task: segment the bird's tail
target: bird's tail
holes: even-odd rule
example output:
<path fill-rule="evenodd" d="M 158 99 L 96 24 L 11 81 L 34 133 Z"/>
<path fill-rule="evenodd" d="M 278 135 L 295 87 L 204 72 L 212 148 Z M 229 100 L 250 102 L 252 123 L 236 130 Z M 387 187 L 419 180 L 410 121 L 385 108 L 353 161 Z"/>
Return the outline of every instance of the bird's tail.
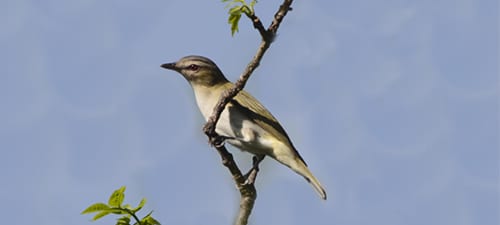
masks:
<path fill-rule="evenodd" d="M 295 159 L 293 163 L 290 163 L 289 167 L 297 173 L 302 176 L 312 185 L 314 189 L 323 200 L 326 200 L 327 198 L 326 192 L 319 181 L 318 180 L 311 172 L 303 161 L 298 159 Z"/>
<path fill-rule="evenodd" d="M 307 167 L 307 166 L 304 165 L 303 169 L 303 173 L 298 173 L 300 174 L 311 184 L 320 197 L 324 200 L 328 199 L 327 198 L 326 192 L 324 188 L 323 188 L 321 184 L 317 179 L 310 171 Z"/>

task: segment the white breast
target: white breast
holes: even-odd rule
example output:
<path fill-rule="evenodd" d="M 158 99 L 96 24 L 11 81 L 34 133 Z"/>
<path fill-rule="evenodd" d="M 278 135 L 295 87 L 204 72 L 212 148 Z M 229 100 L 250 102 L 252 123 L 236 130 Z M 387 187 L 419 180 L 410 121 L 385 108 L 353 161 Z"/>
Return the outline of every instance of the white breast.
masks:
<path fill-rule="evenodd" d="M 227 140 L 227 142 L 243 150 L 256 154 L 266 154 L 272 148 L 271 143 L 267 140 L 269 136 L 266 131 L 243 115 L 239 114 L 239 111 L 232 111 L 230 116 L 227 107 L 221 114 L 221 116 L 217 124 L 216 131 L 219 135 L 232 138 Z M 213 108 L 218 101 L 222 92 L 223 91 L 210 91 L 206 88 L 196 88 L 195 93 L 196 100 L 199 108 L 206 121 L 207 121 L 213 112 Z"/>
<path fill-rule="evenodd" d="M 194 91 L 197 104 L 199 109 L 206 121 L 208 121 L 209 117 L 212 115 L 214 107 L 217 103 L 223 91 L 219 89 L 214 91 L 207 88 L 196 88 Z M 229 137 L 234 137 L 235 133 L 230 128 L 229 120 L 229 116 L 227 110 L 224 110 L 221 115 L 217 124 L 216 131 L 218 134 L 223 135 Z"/>

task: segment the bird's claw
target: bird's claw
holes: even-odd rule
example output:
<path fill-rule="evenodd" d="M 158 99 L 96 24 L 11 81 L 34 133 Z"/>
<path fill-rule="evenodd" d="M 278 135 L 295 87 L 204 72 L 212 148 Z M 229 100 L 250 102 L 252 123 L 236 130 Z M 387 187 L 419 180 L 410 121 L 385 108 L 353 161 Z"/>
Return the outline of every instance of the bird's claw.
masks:
<path fill-rule="evenodd" d="M 218 136 L 213 137 L 210 139 L 210 143 L 215 147 L 218 148 L 224 146 L 224 143 L 227 138 L 226 137 L 217 135 Z"/>
<path fill-rule="evenodd" d="M 257 155 L 253 157 L 253 166 L 249 171 L 248 173 L 244 175 L 245 179 L 244 185 L 250 185 L 254 184 L 257 174 L 259 171 L 259 166 L 260 162 L 264 159 L 265 156 L 263 155 Z"/>

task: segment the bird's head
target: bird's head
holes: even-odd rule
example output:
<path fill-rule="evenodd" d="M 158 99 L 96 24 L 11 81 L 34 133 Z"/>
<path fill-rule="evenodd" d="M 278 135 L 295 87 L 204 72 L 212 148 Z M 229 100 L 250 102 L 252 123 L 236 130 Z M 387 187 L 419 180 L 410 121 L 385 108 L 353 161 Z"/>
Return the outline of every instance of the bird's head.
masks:
<path fill-rule="evenodd" d="M 162 64 L 161 67 L 172 70 L 176 71 L 183 75 L 186 80 L 193 86 L 201 85 L 204 86 L 211 86 L 219 84 L 228 82 L 221 71 L 213 61 L 205 57 L 201 56 L 196 56 L 187 56 L 182 58 L 176 62 Z"/>

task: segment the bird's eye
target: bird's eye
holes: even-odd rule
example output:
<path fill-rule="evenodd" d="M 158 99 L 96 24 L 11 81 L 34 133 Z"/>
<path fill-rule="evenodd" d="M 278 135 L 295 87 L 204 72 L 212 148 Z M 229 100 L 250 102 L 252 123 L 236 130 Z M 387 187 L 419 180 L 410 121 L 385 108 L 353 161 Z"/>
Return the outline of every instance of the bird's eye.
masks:
<path fill-rule="evenodd" d="M 192 70 L 190 71 L 195 71 L 199 70 L 199 66 L 194 64 L 192 64 L 188 66 L 187 69 Z"/>

